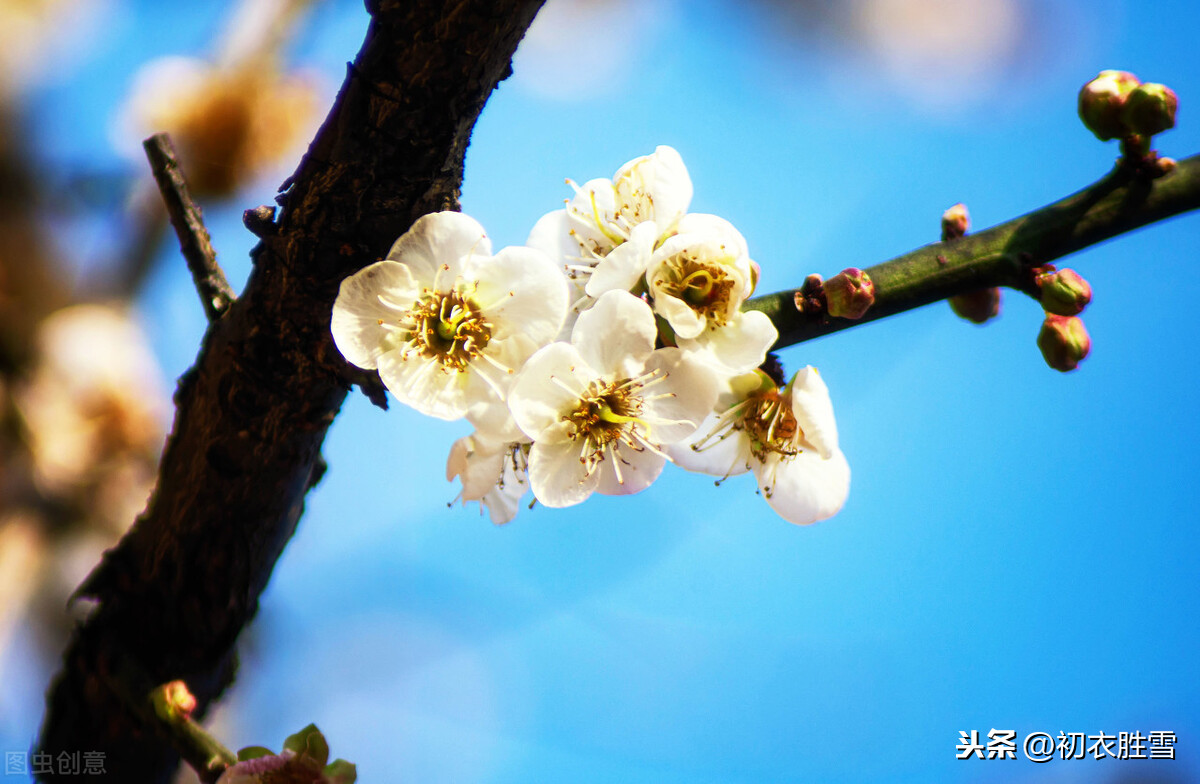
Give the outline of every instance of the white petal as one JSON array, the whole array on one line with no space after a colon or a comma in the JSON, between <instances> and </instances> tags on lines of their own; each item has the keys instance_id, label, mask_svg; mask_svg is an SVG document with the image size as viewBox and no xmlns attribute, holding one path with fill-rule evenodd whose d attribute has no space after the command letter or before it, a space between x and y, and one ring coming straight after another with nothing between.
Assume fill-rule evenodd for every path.
<instances>
[{"instance_id":1,"label":"white petal","mask_svg":"<svg viewBox=\"0 0 1200 784\"><path fill-rule=\"evenodd\" d=\"M702 333L707 324L706 320L697 314L692 307L679 298L662 292L661 288L651 283L651 295L654 299L654 311L664 318L670 325L677 338L684 339L694 338Z\"/></svg>"},{"instance_id":2,"label":"white petal","mask_svg":"<svg viewBox=\"0 0 1200 784\"><path fill-rule=\"evenodd\" d=\"M805 435L806 440L814 446L822 457L829 458L838 448L838 436L833 407L826 384L815 367L807 366L796 373L791 383L793 412Z\"/></svg>"},{"instance_id":3,"label":"white petal","mask_svg":"<svg viewBox=\"0 0 1200 784\"><path fill-rule=\"evenodd\" d=\"M678 339L679 346L686 351L697 354L697 358L704 359L706 355L726 372L733 374L747 373L762 364L768 351L778 338L778 332L767 315L758 311L748 311L736 315L734 319L722 327L706 330L696 339Z\"/></svg>"},{"instance_id":4,"label":"white petal","mask_svg":"<svg viewBox=\"0 0 1200 784\"><path fill-rule=\"evenodd\" d=\"M469 405L464 417L476 428L480 437L496 442L505 443L529 440L517 425L510 411L507 402L497 397L490 396L483 399L474 401Z\"/></svg>"},{"instance_id":5,"label":"white petal","mask_svg":"<svg viewBox=\"0 0 1200 784\"><path fill-rule=\"evenodd\" d=\"M635 159L622 166L613 179L618 195L624 197L635 188L641 189L652 198L654 214L644 217L656 220L663 231L670 231L686 212L693 194L692 182L679 153L673 148L664 145L657 147L654 154Z\"/></svg>"},{"instance_id":6,"label":"white petal","mask_svg":"<svg viewBox=\"0 0 1200 784\"><path fill-rule=\"evenodd\" d=\"M647 222L636 225L630 234L630 239L617 246L602 259L598 261L586 284L586 292L589 296L597 297L609 290L631 290L645 273L651 257L654 243L658 236L658 228L654 222Z\"/></svg>"},{"instance_id":7,"label":"white petal","mask_svg":"<svg viewBox=\"0 0 1200 784\"><path fill-rule=\"evenodd\" d=\"M572 343L586 363L599 375L610 380L630 378L639 374L644 363L653 350L657 334L657 329L652 311L644 301L624 291L610 291L602 295L591 308L580 315L572 333Z\"/></svg>"},{"instance_id":8,"label":"white petal","mask_svg":"<svg viewBox=\"0 0 1200 784\"><path fill-rule=\"evenodd\" d=\"M424 215L417 219L409 230L396 241L387 255L387 259L399 261L409 265L415 279L423 285L430 286L442 265L449 265L447 280L451 283L460 270L460 262L473 255L491 256L491 245L482 226L472 218L459 212L445 211Z\"/></svg>"},{"instance_id":9,"label":"white petal","mask_svg":"<svg viewBox=\"0 0 1200 784\"><path fill-rule=\"evenodd\" d=\"M534 442L531 448L529 459L529 480L535 496L539 502L548 507L565 507L580 503L593 493L598 482L597 471L587 477L585 467L579 458L579 448L575 441L565 440L554 443Z\"/></svg>"},{"instance_id":10,"label":"white petal","mask_svg":"<svg viewBox=\"0 0 1200 784\"><path fill-rule=\"evenodd\" d=\"M493 328L493 338L502 339L515 331L525 335L537 349L553 340L558 334L564 320L568 304L568 284L560 268L544 253L528 247L506 247L487 261L475 264L463 272L467 277L478 281L476 299Z\"/></svg>"},{"instance_id":11,"label":"white petal","mask_svg":"<svg viewBox=\"0 0 1200 784\"><path fill-rule=\"evenodd\" d=\"M464 505L469 502L478 501L486 508L493 523L502 524L511 521L519 510L520 499L528 488L528 482L524 471L515 466L511 451L513 444L495 442L477 433L457 440L452 446L446 469L447 479L461 478L462 486L460 497Z\"/></svg>"},{"instance_id":12,"label":"white petal","mask_svg":"<svg viewBox=\"0 0 1200 784\"><path fill-rule=\"evenodd\" d=\"M469 372L445 372L438 360L411 355L406 361L400 351L394 351L383 355L379 358L378 371L385 385L399 401L426 415L445 420L453 420L461 418L466 414L470 400L467 392L471 381Z\"/></svg>"},{"instance_id":13,"label":"white petal","mask_svg":"<svg viewBox=\"0 0 1200 784\"><path fill-rule=\"evenodd\" d=\"M579 188L568 204L568 211L594 227L613 222L616 214L617 196L613 181L606 178L594 178L587 181Z\"/></svg>"},{"instance_id":14,"label":"white petal","mask_svg":"<svg viewBox=\"0 0 1200 784\"><path fill-rule=\"evenodd\" d=\"M752 460L749 439L744 430L727 428L719 433L713 433L718 424L718 416L714 414L706 418L691 437L664 447L667 454L676 464L687 470L722 477L742 474L749 470Z\"/></svg>"},{"instance_id":15,"label":"white petal","mask_svg":"<svg viewBox=\"0 0 1200 784\"><path fill-rule=\"evenodd\" d=\"M342 281L332 312L331 331L337 348L350 363L366 369L375 369L380 355L397 348L397 322L407 311L419 294L419 288L407 267L392 261L381 261L370 265Z\"/></svg>"},{"instance_id":16,"label":"white petal","mask_svg":"<svg viewBox=\"0 0 1200 784\"><path fill-rule=\"evenodd\" d=\"M546 214L539 219L531 231L525 244L544 253L559 263L576 263L575 259L580 250L578 242L569 233L567 210L563 209Z\"/></svg>"},{"instance_id":17,"label":"white petal","mask_svg":"<svg viewBox=\"0 0 1200 784\"><path fill-rule=\"evenodd\" d=\"M570 344L558 342L549 344L534 354L526 363L509 392L508 405L518 426L533 440L544 439L561 421L563 415L574 408L593 376L575 348Z\"/></svg>"},{"instance_id":18,"label":"white petal","mask_svg":"<svg viewBox=\"0 0 1200 784\"><path fill-rule=\"evenodd\" d=\"M652 424L650 440L657 444L669 444L689 437L713 409L720 389L721 379L712 368L689 357L676 347L655 350L645 365L646 372L658 371L666 379L648 388L643 399L643 417Z\"/></svg>"},{"instance_id":19,"label":"white petal","mask_svg":"<svg viewBox=\"0 0 1200 784\"><path fill-rule=\"evenodd\" d=\"M615 466L611 455L607 455L597 470L598 479L596 491L606 495L627 495L642 491L655 481L661 473L665 464L665 458L648 449L636 451L622 445L617 451L618 458L621 462L619 466Z\"/></svg>"},{"instance_id":20,"label":"white petal","mask_svg":"<svg viewBox=\"0 0 1200 784\"><path fill-rule=\"evenodd\" d=\"M492 523L498 525L506 524L515 518L520 509L521 499L528 487L527 481L522 477L520 481L515 483L506 483L502 486L493 487L479 502L487 509Z\"/></svg>"},{"instance_id":21,"label":"white petal","mask_svg":"<svg viewBox=\"0 0 1200 784\"><path fill-rule=\"evenodd\" d=\"M754 468L761 490L771 508L789 522L805 525L829 518L840 511L848 495L850 478L850 470L844 455L837 450L826 460L813 452L807 451L787 460L773 459Z\"/></svg>"},{"instance_id":22,"label":"white petal","mask_svg":"<svg viewBox=\"0 0 1200 784\"><path fill-rule=\"evenodd\" d=\"M695 236L690 242L701 241L713 247L722 254L739 259L746 259L748 268L748 245L743 235L728 221L715 215L696 213L689 213L680 220L677 236Z\"/></svg>"},{"instance_id":23,"label":"white petal","mask_svg":"<svg viewBox=\"0 0 1200 784\"><path fill-rule=\"evenodd\" d=\"M454 441L447 461L446 474L447 480L451 481L457 477L461 478L462 486L462 497L464 501L478 501L497 484L503 472L503 462L507 452L504 448L485 439L481 440L473 436L467 436Z\"/></svg>"}]
</instances>

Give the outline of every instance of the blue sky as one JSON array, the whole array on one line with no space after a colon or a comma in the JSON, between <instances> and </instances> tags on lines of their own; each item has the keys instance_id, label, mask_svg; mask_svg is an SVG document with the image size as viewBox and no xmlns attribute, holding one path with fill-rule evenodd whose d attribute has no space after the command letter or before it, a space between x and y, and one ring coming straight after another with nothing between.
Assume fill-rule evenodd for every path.
<instances>
[{"instance_id":1,"label":"blue sky","mask_svg":"<svg viewBox=\"0 0 1200 784\"><path fill-rule=\"evenodd\" d=\"M1191 492L1198 467L1191 314L1200 283L1186 267L1200 255L1200 223L1192 215L1116 240L1070 259L1096 291L1085 317L1094 352L1073 374L1046 369L1034 343L1042 315L1036 303L1007 291L1001 319L977 328L938 305L784 350L785 366L818 365L830 388L853 477L848 505L835 519L801 529L774 516L745 476L715 488L709 478L671 470L639 497L593 499L571 510L532 509L504 528L448 503L458 491L443 480L445 452L467 428L349 399L325 446L330 466L244 640L241 678L217 716L231 745L272 744L313 720L326 732L334 753L358 763L362 781L481 782L947 781L1083 782L1151 775L1178 782L1200 779L1200 641L1194 599L1200 591L1200 546ZM501 246L521 243L536 219L571 195L563 180L609 176L624 162L666 143L679 149L696 185L692 211L718 213L738 226L763 270L761 292L795 286L809 273L868 266L937 239L940 212L962 200L980 229L1048 203L1104 175L1118 151L1092 138L1075 117L1075 91L1101 68L1123 68L1180 93L1180 127L1158 139L1160 151L1182 157L1200 149L1190 102L1200 99L1200 63L1193 55L1196 8L1187 2L999 2L1013 28L1009 59L958 79L936 63L916 72L809 37L789 38L766 13L680 0L635 12L617 2L614 28L556 28L576 45L519 54L513 77L494 94L471 140L462 203ZM31 98L50 162L117 161L108 139L110 117L138 63L154 55L205 51L220 23L219 10L111 2L111 32L88 62ZM955 761L959 730L1178 733L1175 761ZM173 246L140 307L169 378L189 366L204 325ZM359 5L329 1L297 41L296 60L327 72L331 91L360 43L366 19ZM244 279L251 238L239 224L241 209L272 200L270 184L206 215L230 277ZM0 705L0 746L21 749L35 733L43 667L33 666L8 718Z\"/></svg>"}]
</instances>

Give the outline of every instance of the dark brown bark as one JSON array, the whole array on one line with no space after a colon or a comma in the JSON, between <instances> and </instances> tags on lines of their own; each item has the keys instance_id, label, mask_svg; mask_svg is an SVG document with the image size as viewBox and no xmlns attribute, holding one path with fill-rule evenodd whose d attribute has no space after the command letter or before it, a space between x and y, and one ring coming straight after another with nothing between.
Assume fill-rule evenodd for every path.
<instances>
[{"instance_id":1,"label":"dark brown bark","mask_svg":"<svg viewBox=\"0 0 1200 784\"><path fill-rule=\"evenodd\" d=\"M244 292L209 328L194 367L179 381L175 427L164 452L158 486L148 507L127 536L108 554L78 592L99 602L89 620L77 630L49 698L38 750L57 756L62 751L103 751L107 776L81 775L83 781L166 782L179 762L176 753L129 707L127 697L170 679L185 679L204 708L233 680L236 638L254 615L260 595L303 510L304 496L321 474L320 446L353 380L382 401L378 379L348 367L332 345L328 324L340 280L384 255L391 243L425 212L456 208L465 150L478 113L495 85L509 74L511 56L542 0L397 0L369 5L373 22L330 115L279 200L283 208L278 224L257 227L263 241L253 251L254 269Z\"/></svg>"}]
</instances>

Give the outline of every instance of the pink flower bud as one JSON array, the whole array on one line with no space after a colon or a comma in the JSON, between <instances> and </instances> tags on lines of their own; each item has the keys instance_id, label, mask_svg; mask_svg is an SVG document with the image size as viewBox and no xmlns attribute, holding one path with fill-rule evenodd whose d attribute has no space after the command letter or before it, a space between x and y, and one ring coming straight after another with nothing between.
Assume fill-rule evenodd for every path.
<instances>
[{"instance_id":1,"label":"pink flower bud","mask_svg":"<svg viewBox=\"0 0 1200 784\"><path fill-rule=\"evenodd\" d=\"M977 324L982 324L999 315L1001 302L1001 293L999 288L992 287L950 297L948 301L955 314L964 319Z\"/></svg>"},{"instance_id":2,"label":"pink flower bud","mask_svg":"<svg viewBox=\"0 0 1200 784\"><path fill-rule=\"evenodd\" d=\"M1090 351L1090 338L1081 319L1075 316L1063 316L1048 314L1043 324L1037 339L1037 343L1048 366L1061 372L1074 370Z\"/></svg>"},{"instance_id":3,"label":"pink flower bud","mask_svg":"<svg viewBox=\"0 0 1200 784\"><path fill-rule=\"evenodd\" d=\"M197 705L197 700L188 688L185 682L181 680L174 680L162 686L164 703L171 710L181 717L190 717Z\"/></svg>"},{"instance_id":4,"label":"pink flower bud","mask_svg":"<svg viewBox=\"0 0 1200 784\"><path fill-rule=\"evenodd\" d=\"M857 268L848 268L823 283L827 304L827 311L830 316L852 319L860 319L875 301L874 285L867 273Z\"/></svg>"},{"instance_id":5,"label":"pink flower bud","mask_svg":"<svg viewBox=\"0 0 1200 784\"><path fill-rule=\"evenodd\" d=\"M1074 316L1080 313L1092 299L1092 291L1090 285L1075 271L1069 268L1041 276L1036 280L1040 290L1040 302L1047 313L1063 316Z\"/></svg>"},{"instance_id":6,"label":"pink flower bud","mask_svg":"<svg viewBox=\"0 0 1200 784\"><path fill-rule=\"evenodd\" d=\"M1125 99L1121 114L1122 123L1133 132L1146 137L1152 136L1174 127L1177 107L1177 96L1171 89L1161 84L1145 83L1132 90Z\"/></svg>"},{"instance_id":7,"label":"pink flower bud","mask_svg":"<svg viewBox=\"0 0 1200 784\"><path fill-rule=\"evenodd\" d=\"M964 204L958 203L944 212L941 220L942 240L947 241L965 236L969 229L970 221L969 214Z\"/></svg>"},{"instance_id":8,"label":"pink flower bud","mask_svg":"<svg viewBox=\"0 0 1200 784\"><path fill-rule=\"evenodd\" d=\"M1083 122L1101 141L1128 136L1132 133L1122 120L1122 111L1128 95L1141 83L1136 76L1128 72L1112 70L1105 70L1082 87L1078 99L1078 113Z\"/></svg>"}]
</instances>

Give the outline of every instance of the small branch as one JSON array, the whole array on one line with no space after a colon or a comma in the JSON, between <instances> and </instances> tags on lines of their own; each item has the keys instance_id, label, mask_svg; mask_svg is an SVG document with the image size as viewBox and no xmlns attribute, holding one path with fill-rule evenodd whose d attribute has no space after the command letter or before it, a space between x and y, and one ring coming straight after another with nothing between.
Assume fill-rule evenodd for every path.
<instances>
[{"instance_id":1,"label":"small branch","mask_svg":"<svg viewBox=\"0 0 1200 784\"><path fill-rule=\"evenodd\" d=\"M779 331L778 349L975 290L1002 285L1029 293L1031 269L1159 220L1200 208L1200 154L1180 161L1172 173L1153 180L1120 166L1091 186L1053 204L984 231L947 242L935 243L866 269L875 286L875 303L860 320L833 318L823 311L796 310L794 289L756 297L745 303L745 308L768 313Z\"/></svg>"},{"instance_id":2,"label":"small branch","mask_svg":"<svg viewBox=\"0 0 1200 784\"><path fill-rule=\"evenodd\" d=\"M160 133L150 137L143 142L150 165L167 209L172 224L179 239L181 248L209 321L217 320L234 301L235 295L216 259L216 253L212 246L210 236L203 223L200 209L191 198L168 134Z\"/></svg>"}]
</instances>

